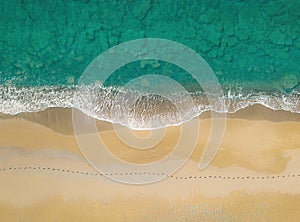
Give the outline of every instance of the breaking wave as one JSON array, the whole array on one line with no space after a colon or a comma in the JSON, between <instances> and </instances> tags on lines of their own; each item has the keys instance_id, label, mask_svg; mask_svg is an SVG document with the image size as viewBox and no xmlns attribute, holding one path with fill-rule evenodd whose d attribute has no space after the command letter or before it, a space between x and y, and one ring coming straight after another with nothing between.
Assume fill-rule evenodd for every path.
<instances>
[{"instance_id":1,"label":"breaking wave","mask_svg":"<svg viewBox=\"0 0 300 222\"><path fill-rule=\"evenodd\" d=\"M274 110L283 110L295 113L300 113L300 92L294 91L289 94L278 92L249 91L238 89L232 89L226 90L223 98L217 98L213 103L209 102L204 92L189 93L190 98L192 98L194 104L191 104L186 94L178 93L171 93L168 98L158 95L135 91L125 90L121 88L105 87L98 85L86 87L84 90L80 90L75 86L70 87L64 86L22 87L10 86L0 86L0 112L6 114L14 115L24 112L35 112L55 107L66 108L75 108L94 118L120 124L131 128L142 129L152 129L167 126L177 125L201 114L206 111L215 111L221 113L232 113L245 108L251 105L260 104ZM223 101L223 105L219 104ZM174 104L175 100L176 106Z\"/></svg>"}]
</instances>

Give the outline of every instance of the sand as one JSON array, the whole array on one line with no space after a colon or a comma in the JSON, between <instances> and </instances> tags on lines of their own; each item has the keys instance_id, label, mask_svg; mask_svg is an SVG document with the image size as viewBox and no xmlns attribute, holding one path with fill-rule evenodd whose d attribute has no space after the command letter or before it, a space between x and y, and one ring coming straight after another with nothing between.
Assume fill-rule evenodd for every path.
<instances>
[{"instance_id":1,"label":"sand","mask_svg":"<svg viewBox=\"0 0 300 222\"><path fill-rule=\"evenodd\" d=\"M200 131L195 150L182 168L162 181L145 185L132 185L114 182L99 173L87 162L77 144L72 130L71 113L70 109L51 109L41 112L14 116L0 115L0 221L200 221L300 221L300 115L279 111L275 112L260 106L254 106L234 114L228 115L225 134L219 151L209 166L203 170L198 170L198 164L210 134L211 120L208 114L202 115L200 119ZM98 135L113 154L122 160L137 164L150 163L161 160L171 152L179 139L181 127L168 127L162 140L154 148L145 150L133 149L118 139L112 125L105 122L97 121ZM132 131L138 136L144 138L152 134L148 131ZM118 130L121 126L114 126ZM153 173L165 173L156 171Z\"/></svg>"}]
</instances>

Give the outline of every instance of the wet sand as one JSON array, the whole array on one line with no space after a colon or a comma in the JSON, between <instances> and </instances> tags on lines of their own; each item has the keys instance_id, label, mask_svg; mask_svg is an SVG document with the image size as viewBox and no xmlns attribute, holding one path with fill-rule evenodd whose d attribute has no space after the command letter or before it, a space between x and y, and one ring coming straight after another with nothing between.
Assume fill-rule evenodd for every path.
<instances>
[{"instance_id":1,"label":"wet sand","mask_svg":"<svg viewBox=\"0 0 300 222\"><path fill-rule=\"evenodd\" d=\"M0 120L0 221L46 221L82 221L239 221L299 221L300 195L300 115L281 111L273 111L260 106L253 106L228 116L225 133L220 150L209 167L203 170L198 170L198 164L210 134L211 120L208 113L200 117L200 132L195 150L185 165L178 171L161 182L145 185L132 185L117 183L106 178L89 165L83 156L77 144L72 130L71 113L69 109L49 109L43 112L22 114L17 116L1 115ZM118 138L111 124L97 121L98 133L111 153L125 161L141 164L160 160L171 152L176 144L180 135L181 127L169 127L163 139L156 147L146 150L132 149ZM149 132L133 132L142 137L148 136Z\"/></svg>"}]
</instances>

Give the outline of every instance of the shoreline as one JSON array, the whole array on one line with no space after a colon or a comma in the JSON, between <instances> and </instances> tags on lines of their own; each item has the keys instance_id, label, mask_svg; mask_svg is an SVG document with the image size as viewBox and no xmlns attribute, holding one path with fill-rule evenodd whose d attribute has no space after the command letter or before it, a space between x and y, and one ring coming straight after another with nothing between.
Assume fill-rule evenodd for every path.
<instances>
[{"instance_id":1,"label":"shoreline","mask_svg":"<svg viewBox=\"0 0 300 222\"><path fill-rule=\"evenodd\" d=\"M4 120L21 119L36 123L44 126L51 129L56 132L69 135L69 134L73 134L72 117L72 108L49 108L43 111L33 112L28 112L20 113L15 115L5 114L0 112L0 120ZM288 111L280 110L274 110L269 108L262 105L256 104L247 107L239 110L233 113L227 113L226 116L227 119L233 119L256 120L265 120L273 122L291 121L296 122L300 122L300 117L299 113L293 113ZM112 123L95 119L98 126L104 129L112 129ZM206 111L198 117L200 120L207 119L211 118L211 111ZM119 125L118 123L113 125Z\"/></svg>"},{"instance_id":2,"label":"shoreline","mask_svg":"<svg viewBox=\"0 0 300 222\"><path fill-rule=\"evenodd\" d=\"M296 90L290 93L279 92L274 94L265 94L261 92L237 92L229 90L221 100L219 95L214 96L210 95L212 101L208 101L208 96L199 91L200 94L190 94L195 105L191 105L190 98L183 94L174 94L167 98L163 96L149 94L145 94L133 91L125 91L108 88L99 89L92 87L78 91L71 87L28 88L20 89L12 87L7 89L2 89L0 101L3 105L0 108L0 117L12 115L21 116L27 113L40 113L58 109L71 109L75 107L84 112L88 115L105 121L122 123L127 126L138 129L146 128L150 129L159 128L167 125L171 126L186 121L195 116L204 115L212 110L229 115L234 114L253 106L263 106L267 109L271 109L277 111L285 111L300 114L300 92ZM112 113L118 111L123 113L124 118L120 119L113 116ZM153 117L156 116L156 125L150 124L145 119ZM170 99L176 101L179 107L179 111ZM133 104L135 112L131 112ZM139 118L142 112L144 118ZM130 118L130 124L125 121ZM150 110L146 107L153 106ZM86 95L89 95L85 101Z\"/></svg>"}]
</instances>

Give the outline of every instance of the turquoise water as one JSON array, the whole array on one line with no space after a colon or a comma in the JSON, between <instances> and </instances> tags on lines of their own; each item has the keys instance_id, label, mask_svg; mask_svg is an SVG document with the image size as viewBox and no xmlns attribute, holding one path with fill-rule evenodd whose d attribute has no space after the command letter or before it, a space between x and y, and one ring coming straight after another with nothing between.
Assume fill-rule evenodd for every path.
<instances>
[{"instance_id":1,"label":"turquoise water","mask_svg":"<svg viewBox=\"0 0 300 222\"><path fill-rule=\"evenodd\" d=\"M0 56L1 112L15 114L20 112L41 110L50 107L73 107L72 91L76 86L85 68L102 52L120 43L140 38L162 38L178 42L187 46L194 50L205 59L212 69L222 87L228 108L224 111L204 103L199 113L205 110L214 109L218 111L233 112L250 104L259 103L274 109L281 109L300 113L299 93L300 69L300 0L252 0L178 1L174 0L110 1L75 0L65 1L11 1L1 0L0 11ZM151 72L160 73L168 76L181 84L193 94L201 92L201 88L189 74L175 66L159 61L150 61L149 63L135 62L117 71L105 82L104 87L114 86L120 87L135 77ZM99 96L98 100L109 97L108 92ZM202 99L196 103L200 107Z\"/></svg>"}]
</instances>

